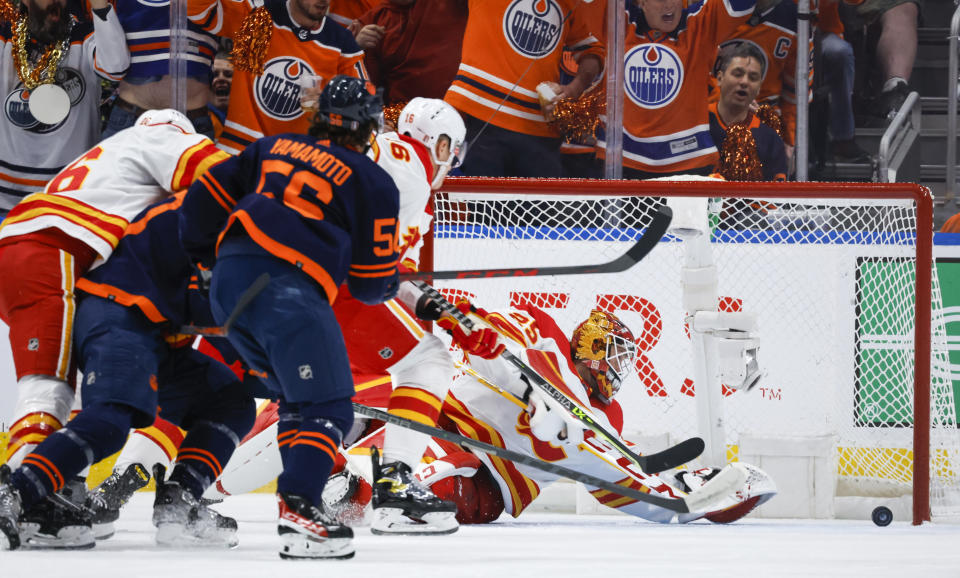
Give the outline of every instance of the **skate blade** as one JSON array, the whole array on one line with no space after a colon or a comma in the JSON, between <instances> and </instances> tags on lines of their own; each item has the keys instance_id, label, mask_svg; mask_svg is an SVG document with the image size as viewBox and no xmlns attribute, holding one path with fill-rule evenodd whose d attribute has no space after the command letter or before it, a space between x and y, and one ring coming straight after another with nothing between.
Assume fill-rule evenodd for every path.
<instances>
[{"instance_id":1,"label":"skate blade","mask_svg":"<svg viewBox=\"0 0 960 578\"><path fill-rule=\"evenodd\" d=\"M190 533L185 526L180 524L162 523L157 526L156 543L161 546L180 548L225 548L232 549L238 547L239 540L236 532L213 533L212 535L196 536Z\"/></svg>"},{"instance_id":2,"label":"skate blade","mask_svg":"<svg viewBox=\"0 0 960 578\"><path fill-rule=\"evenodd\" d=\"M115 528L113 522L98 524L95 523L91 526L96 540L105 540L111 538L115 533Z\"/></svg>"},{"instance_id":3,"label":"skate blade","mask_svg":"<svg viewBox=\"0 0 960 578\"><path fill-rule=\"evenodd\" d=\"M303 534L296 533L280 534L281 548L278 553L280 558L288 560L299 560L348 559L354 557L355 551L352 539L331 539L321 540L313 539Z\"/></svg>"},{"instance_id":4,"label":"skate blade","mask_svg":"<svg viewBox=\"0 0 960 578\"><path fill-rule=\"evenodd\" d=\"M371 533L378 535L443 535L455 533L460 527L453 512L436 512L425 514L419 521L404 515L402 510L398 508L379 508L373 511L373 520L371 524Z\"/></svg>"},{"instance_id":5,"label":"skate blade","mask_svg":"<svg viewBox=\"0 0 960 578\"><path fill-rule=\"evenodd\" d=\"M17 532L15 527L11 527L2 520L0 520L0 551L4 551L15 550L19 548L21 543L19 535Z\"/></svg>"},{"instance_id":6,"label":"skate blade","mask_svg":"<svg viewBox=\"0 0 960 578\"><path fill-rule=\"evenodd\" d=\"M74 527L64 527L56 535L52 535L36 532L24 539L22 544L25 549L46 550L77 550L94 548L96 542L91 528L86 526L78 526Z\"/></svg>"}]
</instances>

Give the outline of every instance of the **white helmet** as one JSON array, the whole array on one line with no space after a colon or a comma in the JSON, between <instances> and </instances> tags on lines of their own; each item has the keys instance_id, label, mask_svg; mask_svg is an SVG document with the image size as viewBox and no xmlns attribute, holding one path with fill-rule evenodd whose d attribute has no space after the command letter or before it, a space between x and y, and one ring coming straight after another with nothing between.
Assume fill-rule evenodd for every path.
<instances>
[{"instance_id":1,"label":"white helmet","mask_svg":"<svg viewBox=\"0 0 960 578\"><path fill-rule=\"evenodd\" d=\"M186 133L196 133L195 128L189 119L182 113L174 109L164 109L148 110L141 114L134 125L139 126L145 126L165 124L170 124L176 126Z\"/></svg>"},{"instance_id":2,"label":"white helmet","mask_svg":"<svg viewBox=\"0 0 960 578\"><path fill-rule=\"evenodd\" d=\"M450 105L442 100L419 97L415 97L404 107L399 116L397 130L399 134L408 136L424 144L429 150L433 161L438 167L437 174L432 184L433 188L438 188L449 170L460 165L466 153L466 129L460 114ZM450 140L450 154L444 162L437 157L437 145L444 135Z\"/></svg>"}]
</instances>

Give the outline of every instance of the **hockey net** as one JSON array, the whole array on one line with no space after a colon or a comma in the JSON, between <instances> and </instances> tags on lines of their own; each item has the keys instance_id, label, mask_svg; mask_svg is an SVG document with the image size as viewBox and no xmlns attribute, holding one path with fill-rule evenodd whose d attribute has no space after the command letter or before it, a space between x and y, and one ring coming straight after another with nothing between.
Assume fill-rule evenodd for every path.
<instances>
[{"instance_id":1,"label":"hockey net","mask_svg":"<svg viewBox=\"0 0 960 578\"><path fill-rule=\"evenodd\" d=\"M711 249L718 276L718 310L754 312L761 341L759 360L765 376L752 392L722 390L726 459L737 460L741 441L748 436L776 439L829 438L838 496L911 496L915 524L924 519L954 519L960 511L960 438L939 284L932 260L932 202L928 190L908 184L761 183L480 179L450 179L436 199L433 239L424 250L423 270L557 266L607 262L624 253L643 231L653 209L670 197L710 198ZM672 443L699 433L690 337L684 322L680 268L684 260L684 241L669 233L646 259L623 273L435 281L448 298L463 295L491 311L530 302L552 315L567 334L596 306L616 313L634 331L639 351L636 370L617 395L625 414L625 431L665 437Z\"/></svg>"}]
</instances>

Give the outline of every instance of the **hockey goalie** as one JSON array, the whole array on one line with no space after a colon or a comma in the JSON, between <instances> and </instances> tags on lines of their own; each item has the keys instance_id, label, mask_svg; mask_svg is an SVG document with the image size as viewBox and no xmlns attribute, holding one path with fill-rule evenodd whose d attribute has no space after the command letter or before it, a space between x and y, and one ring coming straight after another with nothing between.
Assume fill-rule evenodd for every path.
<instances>
[{"instance_id":1,"label":"hockey goalie","mask_svg":"<svg viewBox=\"0 0 960 578\"><path fill-rule=\"evenodd\" d=\"M720 468L672 469L653 476L642 472L612 446L584 427L555 401L530 384L518 370L502 358L487 360L466 356L465 373L454 382L443 404L441 425L464 436L518 452L633 489L670 498L682 498L719 474ZM495 328L529 366L576 402L608 431L621 432L624 411L614 398L635 364L635 343L631 331L612 313L594 309L568 339L549 316L532 305L501 313L490 313L461 302L458 307L476 321ZM558 476L433 438L416 473L417 482L432 490L438 497L457 503L459 523L486 523L497 519L504 512L518 517ZM674 511L587 486L593 496L605 506L655 522L688 522L702 518L721 524L736 521L776 494L775 484L763 471L749 464L736 463L726 467L742 469L746 481L710 510L677 515ZM360 523L369 509L371 481L376 479L377 449L383 442L383 429L368 430L345 451L344 468L330 479L323 495L326 506L349 523ZM239 455L259 455L250 468L229 464L216 488L225 494L254 488L268 481L269 469L262 466L272 437L271 427L245 441L251 446ZM265 427L270 420L258 420Z\"/></svg>"}]
</instances>

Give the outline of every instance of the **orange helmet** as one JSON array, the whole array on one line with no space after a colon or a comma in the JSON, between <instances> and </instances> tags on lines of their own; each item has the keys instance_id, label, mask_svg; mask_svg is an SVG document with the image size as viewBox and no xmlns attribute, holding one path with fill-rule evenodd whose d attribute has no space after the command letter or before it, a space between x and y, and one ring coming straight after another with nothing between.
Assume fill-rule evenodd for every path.
<instances>
[{"instance_id":1,"label":"orange helmet","mask_svg":"<svg viewBox=\"0 0 960 578\"><path fill-rule=\"evenodd\" d=\"M636 352L636 344L632 332L615 315L595 308L586 320L575 329L570 342L572 359L575 363L588 369L594 383L588 383L589 394L595 396L605 404L609 404L623 382L635 366Z\"/></svg>"}]
</instances>

